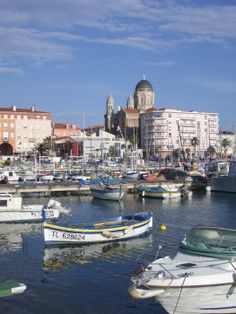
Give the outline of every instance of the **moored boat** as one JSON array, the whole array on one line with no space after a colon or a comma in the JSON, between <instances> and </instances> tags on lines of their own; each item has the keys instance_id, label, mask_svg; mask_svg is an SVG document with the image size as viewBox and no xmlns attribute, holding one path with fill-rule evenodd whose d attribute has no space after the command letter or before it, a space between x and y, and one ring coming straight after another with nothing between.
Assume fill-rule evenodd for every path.
<instances>
[{"instance_id":1,"label":"moored boat","mask_svg":"<svg viewBox=\"0 0 236 314\"><path fill-rule=\"evenodd\" d=\"M151 184L141 184L137 186L137 193L142 197L159 198L164 199L175 198L179 198L181 195L180 187L174 184L162 183L158 183L160 184L149 185Z\"/></svg>"},{"instance_id":2,"label":"moored boat","mask_svg":"<svg viewBox=\"0 0 236 314\"><path fill-rule=\"evenodd\" d=\"M42 221L46 218L47 219L58 219L61 212L62 213L68 213L70 210L62 206L60 202L51 199L45 204L38 205L34 204L30 205L23 205L22 197L19 195L10 194L6 193L2 193L0 196L0 222L31 222Z\"/></svg>"},{"instance_id":3,"label":"moored boat","mask_svg":"<svg viewBox=\"0 0 236 314\"><path fill-rule=\"evenodd\" d=\"M236 159L233 159L227 162L227 163L229 166L228 173L223 175L212 176L211 181L211 189L212 191L223 192L227 192L236 193Z\"/></svg>"},{"instance_id":4,"label":"moored boat","mask_svg":"<svg viewBox=\"0 0 236 314\"><path fill-rule=\"evenodd\" d=\"M174 258L167 257L156 259L141 272L132 278L133 285L130 287L129 292L132 297L137 299L154 298L161 304L168 313L183 314L204 313L222 313L227 314L236 312L236 262L233 258L236 254L236 230L217 228L198 227L191 230L181 243L178 251Z\"/></svg>"},{"instance_id":5,"label":"moored boat","mask_svg":"<svg viewBox=\"0 0 236 314\"><path fill-rule=\"evenodd\" d=\"M124 188L120 185L120 186L115 185L111 185L99 184L100 185L92 186L91 185L90 190L94 198L105 200L107 200L120 201L123 197L125 193L125 192Z\"/></svg>"},{"instance_id":6,"label":"moored boat","mask_svg":"<svg viewBox=\"0 0 236 314\"><path fill-rule=\"evenodd\" d=\"M80 223L76 224L53 224L45 222L43 225L44 238L46 245L51 244L80 244L87 243L108 242L118 240L124 240L136 237L146 233L152 228L153 222L152 214L148 212L143 212L130 215L121 216L115 217L110 218L104 221L100 221L88 224L84 224Z\"/></svg>"}]
</instances>

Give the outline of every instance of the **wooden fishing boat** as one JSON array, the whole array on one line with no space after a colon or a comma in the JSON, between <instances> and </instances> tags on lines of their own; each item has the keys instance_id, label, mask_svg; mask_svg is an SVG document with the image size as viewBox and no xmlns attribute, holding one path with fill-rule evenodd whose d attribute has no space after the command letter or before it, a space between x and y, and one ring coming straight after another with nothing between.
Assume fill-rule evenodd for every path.
<instances>
[{"instance_id":1,"label":"wooden fishing boat","mask_svg":"<svg viewBox=\"0 0 236 314\"><path fill-rule=\"evenodd\" d=\"M235 259L236 253L236 230L220 228L194 227L184 238L176 255L172 258L168 256L154 260L152 263L140 270L139 274L131 278L133 284L128 291L132 297L137 299L154 298L161 304L168 313L183 314L212 313L218 313L227 314L236 312L236 263Z\"/></svg>"},{"instance_id":2,"label":"wooden fishing boat","mask_svg":"<svg viewBox=\"0 0 236 314\"><path fill-rule=\"evenodd\" d=\"M105 200L120 201L123 197L125 193L125 191L123 187L122 186L112 185L99 184L99 185L89 187L94 198L99 199Z\"/></svg>"},{"instance_id":3,"label":"wooden fishing boat","mask_svg":"<svg viewBox=\"0 0 236 314\"><path fill-rule=\"evenodd\" d=\"M89 224L53 224L45 222L43 225L44 238L46 245L53 244L78 244L89 243L106 242L118 240L124 240L136 237L142 235L147 232L152 228L153 222L152 214L148 212L144 212L131 215L119 216L110 218L104 221L100 221Z\"/></svg>"},{"instance_id":4,"label":"wooden fishing boat","mask_svg":"<svg viewBox=\"0 0 236 314\"><path fill-rule=\"evenodd\" d=\"M32 222L41 221L45 219L45 218L50 219L58 219L61 212L62 213L68 213L70 210L62 206L60 202L51 199L45 204L35 205L37 204L23 205L22 198L20 195L15 194L1 193L0 196L0 223L5 222Z\"/></svg>"}]
</instances>

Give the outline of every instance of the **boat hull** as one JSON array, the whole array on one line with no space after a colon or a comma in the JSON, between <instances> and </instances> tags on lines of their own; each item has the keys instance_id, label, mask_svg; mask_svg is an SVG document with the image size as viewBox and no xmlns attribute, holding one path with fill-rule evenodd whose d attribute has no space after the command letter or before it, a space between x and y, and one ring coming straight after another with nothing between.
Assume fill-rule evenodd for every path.
<instances>
[{"instance_id":1,"label":"boat hull","mask_svg":"<svg viewBox=\"0 0 236 314\"><path fill-rule=\"evenodd\" d=\"M90 188L92 194L94 198L99 199L105 200L118 201L122 199L125 193L123 189L121 189L107 190L92 188Z\"/></svg>"},{"instance_id":2,"label":"boat hull","mask_svg":"<svg viewBox=\"0 0 236 314\"><path fill-rule=\"evenodd\" d=\"M126 225L121 225L118 227L107 227L91 229L91 228L86 229L86 228L81 229L65 227L57 225L46 223L43 224L44 232L44 238L46 245L71 244L76 244L97 243L115 241L120 240L124 240L140 236L148 232L153 224L153 219L151 215L147 220Z\"/></svg>"},{"instance_id":3,"label":"boat hull","mask_svg":"<svg viewBox=\"0 0 236 314\"><path fill-rule=\"evenodd\" d=\"M189 288L168 289L164 292L160 294L156 297L156 301L158 301L168 313L183 314L193 314L200 313L204 314L215 313L221 313L225 314L232 313L236 313L236 288L231 295L227 297L227 295L231 288L232 284L229 285L221 285L205 287Z\"/></svg>"},{"instance_id":4,"label":"boat hull","mask_svg":"<svg viewBox=\"0 0 236 314\"><path fill-rule=\"evenodd\" d=\"M212 191L221 192L225 192L236 193L236 177L222 176L218 176L220 177L213 177L212 180L211 185L211 189Z\"/></svg>"},{"instance_id":5,"label":"boat hull","mask_svg":"<svg viewBox=\"0 0 236 314\"><path fill-rule=\"evenodd\" d=\"M179 192L167 192L169 191L157 192L148 191L142 190L144 191L139 191L138 194L143 197L155 198L166 199L179 198L181 197L181 193Z\"/></svg>"},{"instance_id":6,"label":"boat hull","mask_svg":"<svg viewBox=\"0 0 236 314\"><path fill-rule=\"evenodd\" d=\"M42 206L37 210L30 209L32 210L20 210L4 211L0 211L0 223L11 222L35 222L42 221L43 219L42 210ZM52 210L45 210L45 213L46 219L58 219L60 214L59 210L54 209Z\"/></svg>"},{"instance_id":7,"label":"boat hull","mask_svg":"<svg viewBox=\"0 0 236 314\"><path fill-rule=\"evenodd\" d=\"M177 253L174 258L166 257L157 259L131 279L133 286L129 289L129 293L133 298L140 299L154 298L157 302L159 302L168 313L183 314L195 314L199 313L206 314L220 313L225 314L236 313L236 261L229 256L226 258L222 258L209 256L202 256L200 250L198 255L187 254L180 249ZM195 243L198 238L202 246L207 243L206 238L212 243L211 250L213 250L213 240L219 244L219 239L221 240L220 245L224 248L226 242L233 246L233 230L218 228L207 228L202 227L198 228L193 228L191 232L182 242ZM205 242L202 241L205 236Z\"/></svg>"}]
</instances>

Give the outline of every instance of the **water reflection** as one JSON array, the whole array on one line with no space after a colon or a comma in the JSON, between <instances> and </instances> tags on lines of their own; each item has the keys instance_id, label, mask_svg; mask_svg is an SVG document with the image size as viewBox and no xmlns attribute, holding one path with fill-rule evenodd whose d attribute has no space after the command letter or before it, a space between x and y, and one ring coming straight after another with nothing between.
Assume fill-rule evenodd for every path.
<instances>
[{"instance_id":1,"label":"water reflection","mask_svg":"<svg viewBox=\"0 0 236 314\"><path fill-rule=\"evenodd\" d=\"M43 266L44 270L49 271L58 271L66 268L70 268L78 264L82 265L92 263L94 259L107 260L113 259L117 262L119 258L125 257L129 256L138 257L143 253L150 249L152 245L152 234L149 234L142 237L128 240L126 241L117 241L104 244L105 243L100 243L87 245L73 246L45 247L44 252L43 262Z\"/></svg>"},{"instance_id":2,"label":"water reflection","mask_svg":"<svg viewBox=\"0 0 236 314\"><path fill-rule=\"evenodd\" d=\"M22 247L24 242L24 238L27 234L32 233L37 233L41 232L41 224L37 224L17 223L1 223L0 230L0 254L3 254L7 252L12 251L20 250Z\"/></svg>"}]
</instances>

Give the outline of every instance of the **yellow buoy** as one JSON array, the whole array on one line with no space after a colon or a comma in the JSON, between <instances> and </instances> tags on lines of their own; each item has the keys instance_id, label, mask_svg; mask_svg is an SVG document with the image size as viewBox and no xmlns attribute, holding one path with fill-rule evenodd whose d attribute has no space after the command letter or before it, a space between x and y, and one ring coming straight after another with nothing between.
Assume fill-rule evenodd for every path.
<instances>
[{"instance_id":1,"label":"yellow buoy","mask_svg":"<svg viewBox=\"0 0 236 314\"><path fill-rule=\"evenodd\" d=\"M166 225L162 224L160 227L161 232L162 231L166 231L167 228Z\"/></svg>"}]
</instances>

